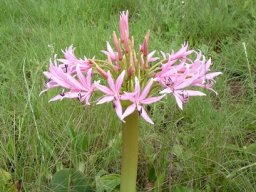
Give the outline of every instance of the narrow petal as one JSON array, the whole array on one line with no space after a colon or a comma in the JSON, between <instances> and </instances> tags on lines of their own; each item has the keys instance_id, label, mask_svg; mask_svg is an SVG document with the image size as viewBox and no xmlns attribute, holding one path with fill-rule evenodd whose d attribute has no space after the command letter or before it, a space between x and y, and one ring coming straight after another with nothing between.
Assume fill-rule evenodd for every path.
<instances>
[{"instance_id":1,"label":"narrow petal","mask_svg":"<svg viewBox=\"0 0 256 192\"><path fill-rule=\"evenodd\" d=\"M140 96L141 101L142 100L145 99L150 91L150 89L153 83L153 79L151 78L148 82L143 91L141 95Z\"/></svg>"},{"instance_id":2,"label":"narrow petal","mask_svg":"<svg viewBox=\"0 0 256 192\"><path fill-rule=\"evenodd\" d=\"M223 73L221 72L216 72L212 73L206 74L205 78L208 79L212 79L216 77L217 76L221 75Z\"/></svg>"},{"instance_id":3,"label":"narrow petal","mask_svg":"<svg viewBox=\"0 0 256 192\"><path fill-rule=\"evenodd\" d=\"M57 100L61 100L65 98L70 98L70 99L74 98L78 98L79 96L79 92L65 92L67 93L60 94L56 96L49 100L49 102L56 101Z\"/></svg>"},{"instance_id":4,"label":"narrow petal","mask_svg":"<svg viewBox=\"0 0 256 192\"><path fill-rule=\"evenodd\" d=\"M141 115L148 123L153 124L154 124L150 117L149 117L147 113L143 107L141 107Z\"/></svg>"},{"instance_id":5,"label":"narrow petal","mask_svg":"<svg viewBox=\"0 0 256 192\"><path fill-rule=\"evenodd\" d=\"M183 105L182 101L178 95L174 94L173 94L176 100L178 106L182 111L183 109Z\"/></svg>"},{"instance_id":6,"label":"narrow petal","mask_svg":"<svg viewBox=\"0 0 256 192\"><path fill-rule=\"evenodd\" d=\"M187 92L188 96L206 96L206 94L202 92L198 91L190 90L184 90Z\"/></svg>"},{"instance_id":7,"label":"narrow petal","mask_svg":"<svg viewBox=\"0 0 256 192\"><path fill-rule=\"evenodd\" d=\"M195 77L191 77L193 78L186 79L181 83L177 86L175 86L175 90L176 89L179 90L177 89L182 89L191 85L196 78Z\"/></svg>"},{"instance_id":8,"label":"narrow petal","mask_svg":"<svg viewBox=\"0 0 256 192\"><path fill-rule=\"evenodd\" d=\"M118 116L120 120L124 120L122 118L122 106L120 102L120 100L115 100L114 103L115 108L117 116Z\"/></svg>"},{"instance_id":9,"label":"narrow petal","mask_svg":"<svg viewBox=\"0 0 256 192\"><path fill-rule=\"evenodd\" d=\"M117 86L115 86L117 91L120 92L120 91L123 81L125 75L125 71L123 71L118 77L116 80L116 81L115 85Z\"/></svg>"},{"instance_id":10,"label":"narrow petal","mask_svg":"<svg viewBox=\"0 0 256 192\"><path fill-rule=\"evenodd\" d=\"M167 88L159 92L160 94L173 93L173 90L171 88Z\"/></svg>"},{"instance_id":11,"label":"narrow petal","mask_svg":"<svg viewBox=\"0 0 256 192\"><path fill-rule=\"evenodd\" d=\"M57 101L58 100L62 100L64 97L59 94L60 95L57 95L50 99L49 102Z\"/></svg>"},{"instance_id":12,"label":"narrow petal","mask_svg":"<svg viewBox=\"0 0 256 192\"><path fill-rule=\"evenodd\" d=\"M82 73L79 66L77 64L76 69L76 70L78 78L83 85L86 86L86 79Z\"/></svg>"},{"instance_id":13,"label":"narrow petal","mask_svg":"<svg viewBox=\"0 0 256 192\"><path fill-rule=\"evenodd\" d=\"M123 119L135 111L136 105L134 102L132 105L128 106L124 113L123 114L121 119Z\"/></svg>"},{"instance_id":14,"label":"narrow petal","mask_svg":"<svg viewBox=\"0 0 256 192\"><path fill-rule=\"evenodd\" d=\"M95 87L99 90L107 95L113 95L113 93L108 87L101 85L97 82L93 84L95 85Z\"/></svg>"},{"instance_id":15,"label":"narrow petal","mask_svg":"<svg viewBox=\"0 0 256 192\"><path fill-rule=\"evenodd\" d=\"M101 104L112 101L114 100L114 96L104 96L97 102L97 106L99 104Z\"/></svg>"},{"instance_id":16,"label":"narrow petal","mask_svg":"<svg viewBox=\"0 0 256 192\"><path fill-rule=\"evenodd\" d=\"M136 76L135 78L135 93L136 91L137 95L140 95L140 83L138 78Z\"/></svg>"},{"instance_id":17,"label":"narrow petal","mask_svg":"<svg viewBox=\"0 0 256 192\"><path fill-rule=\"evenodd\" d=\"M135 92L129 93L131 92L124 92L124 94L120 96L121 100L130 100L131 102L135 102L135 98L134 98L137 93Z\"/></svg>"},{"instance_id":18,"label":"narrow petal","mask_svg":"<svg viewBox=\"0 0 256 192\"><path fill-rule=\"evenodd\" d=\"M150 97L140 101L140 103L145 104L151 104L159 101L166 95L161 95L163 96L154 97Z\"/></svg>"},{"instance_id":19,"label":"narrow petal","mask_svg":"<svg viewBox=\"0 0 256 192\"><path fill-rule=\"evenodd\" d=\"M107 73L108 75L108 79L107 77L108 84L111 90L114 91L115 91L115 84L111 73L110 72L109 70Z\"/></svg>"},{"instance_id":20,"label":"narrow petal","mask_svg":"<svg viewBox=\"0 0 256 192\"><path fill-rule=\"evenodd\" d=\"M90 86L91 88L92 86L91 80L92 78L92 68L90 68L87 73L86 79L86 83L89 89Z\"/></svg>"},{"instance_id":21,"label":"narrow petal","mask_svg":"<svg viewBox=\"0 0 256 192\"><path fill-rule=\"evenodd\" d=\"M73 84L72 89L86 90L85 89L85 87L78 81L73 77L71 75L67 74L65 75L67 75L67 79L72 86Z\"/></svg>"},{"instance_id":22,"label":"narrow petal","mask_svg":"<svg viewBox=\"0 0 256 192\"><path fill-rule=\"evenodd\" d=\"M107 42L107 48L108 52L113 53L114 53L114 52L108 41Z\"/></svg>"}]
</instances>

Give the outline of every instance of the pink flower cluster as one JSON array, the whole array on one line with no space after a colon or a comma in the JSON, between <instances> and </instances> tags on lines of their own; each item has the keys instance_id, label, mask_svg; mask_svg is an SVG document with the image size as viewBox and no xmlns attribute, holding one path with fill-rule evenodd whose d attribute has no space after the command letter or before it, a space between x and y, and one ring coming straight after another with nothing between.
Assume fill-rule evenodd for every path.
<instances>
[{"instance_id":1,"label":"pink flower cluster","mask_svg":"<svg viewBox=\"0 0 256 192\"><path fill-rule=\"evenodd\" d=\"M108 57L104 60L98 60L94 58L88 59L86 57L83 59L77 58L74 53L75 49L71 46L64 51L64 59L59 59L55 56L54 61L50 61L50 66L48 71L43 73L48 79L45 85L46 89L41 92L49 91L47 90L58 87L62 88L61 93L50 100L51 101L61 100L65 98L77 98L86 105L90 105L90 99L93 93L97 91L102 93L102 97L97 100L97 104L100 104L112 102L117 115L121 121L125 122L125 118L136 110L148 123L154 124L143 106L157 102L164 98L168 94L173 95L179 107L183 109L183 103L187 102L190 96L205 96L203 92L193 90L193 87L199 87L208 89L214 91L212 87L215 82L214 78L221 74L221 72L210 72L211 60L206 60L200 51L188 50L188 45L184 44L178 52L162 53L162 57L161 61L158 57L154 57L155 51L148 52L148 48L150 33L148 32L145 37L143 42L140 46L139 52L136 52L133 37L130 37L128 23L128 11L120 13L120 40L113 31L113 38L115 49L112 48L109 42L107 42L107 50L101 51ZM196 54L196 59L189 58L191 54Z\"/></svg>"}]
</instances>

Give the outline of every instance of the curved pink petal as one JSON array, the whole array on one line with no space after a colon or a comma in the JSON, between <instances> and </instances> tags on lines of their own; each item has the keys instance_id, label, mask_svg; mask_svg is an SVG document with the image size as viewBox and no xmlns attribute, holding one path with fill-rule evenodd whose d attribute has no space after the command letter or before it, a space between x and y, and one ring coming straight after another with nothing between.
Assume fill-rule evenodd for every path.
<instances>
[{"instance_id":1,"label":"curved pink petal","mask_svg":"<svg viewBox=\"0 0 256 192\"><path fill-rule=\"evenodd\" d=\"M221 75L223 73L221 72L215 72L207 74L205 76L206 79L212 79L216 77L217 76Z\"/></svg>"},{"instance_id":2,"label":"curved pink petal","mask_svg":"<svg viewBox=\"0 0 256 192\"><path fill-rule=\"evenodd\" d=\"M61 100L65 98L72 98L70 99L74 98L78 98L79 94L79 92L68 92L61 94L57 95L49 100L49 102L56 101L57 100Z\"/></svg>"},{"instance_id":3,"label":"curved pink petal","mask_svg":"<svg viewBox=\"0 0 256 192\"><path fill-rule=\"evenodd\" d=\"M124 113L123 114L121 119L123 119L135 111L136 107L136 105L134 102L132 105L128 106Z\"/></svg>"},{"instance_id":4,"label":"curved pink petal","mask_svg":"<svg viewBox=\"0 0 256 192\"><path fill-rule=\"evenodd\" d=\"M196 78L195 77L191 77L191 78L186 79L178 85L173 88L176 89L179 90L177 89L182 89L191 85Z\"/></svg>"},{"instance_id":5,"label":"curved pink petal","mask_svg":"<svg viewBox=\"0 0 256 192\"><path fill-rule=\"evenodd\" d=\"M118 77L116 80L115 86L117 91L120 92L121 87L124 79L125 73L125 71L123 71Z\"/></svg>"},{"instance_id":6,"label":"curved pink petal","mask_svg":"<svg viewBox=\"0 0 256 192\"><path fill-rule=\"evenodd\" d=\"M88 89L90 87L91 89L92 85L91 81L92 77L92 68L91 68L87 71L86 82Z\"/></svg>"},{"instance_id":7,"label":"curved pink petal","mask_svg":"<svg viewBox=\"0 0 256 192\"><path fill-rule=\"evenodd\" d=\"M141 107L141 114L140 112L141 115L148 123L153 124L154 124L150 117L149 117L147 113L143 107Z\"/></svg>"},{"instance_id":8,"label":"curved pink petal","mask_svg":"<svg viewBox=\"0 0 256 192\"><path fill-rule=\"evenodd\" d=\"M173 95L174 95L176 102L178 106L182 111L183 109L183 105L182 101L178 95L174 93Z\"/></svg>"},{"instance_id":9,"label":"curved pink petal","mask_svg":"<svg viewBox=\"0 0 256 192\"><path fill-rule=\"evenodd\" d=\"M173 93L174 91L174 89L172 89L168 87L168 88L165 89L159 92L160 94Z\"/></svg>"},{"instance_id":10,"label":"curved pink petal","mask_svg":"<svg viewBox=\"0 0 256 192\"><path fill-rule=\"evenodd\" d=\"M110 88L112 91L113 93L115 90L115 84L111 73L110 72L109 70L107 73L108 75L108 79L107 77L108 84Z\"/></svg>"},{"instance_id":11,"label":"curved pink petal","mask_svg":"<svg viewBox=\"0 0 256 192\"><path fill-rule=\"evenodd\" d=\"M76 69L76 70L78 78L84 87L85 86L87 85L86 80L86 79L82 73L79 66L77 64Z\"/></svg>"},{"instance_id":12,"label":"curved pink petal","mask_svg":"<svg viewBox=\"0 0 256 192\"><path fill-rule=\"evenodd\" d=\"M135 98L134 98L137 93L135 92L129 93L131 92L124 92L124 94L120 96L121 100L129 100L134 103L135 102Z\"/></svg>"},{"instance_id":13,"label":"curved pink petal","mask_svg":"<svg viewBox=\"0 0 256 192\"><path fill-rule=\"evenodd\" d=\"M116 113L120 120L124 120L122 118L122 106L119 100L114 100L114 105Z\"/></svg>"},{"instance_id":14,"label":"curved pink petal","mask_svg":"<svg viewBox=\"0 0 256 192\"><path fill-rule=\"evenodd\" d=\"M104 96L97 102L97 106L99 104L101 104L112 101L114 100L114 96Z\"/></svg>"},{"instance_id":15,"label":"curved pink petal","mask_svg":"<svg viewBox=\"0 0 256 192\"><path fill-rule=\"evenodd\" d=\"M141 101L142 100L145 99L150 91L150 89L153 83L153 79L151 78L148 82L140 96Z\"/></svg>"},{"instance_id":16,"label":"curved pink petal","mask_svg":"<svg viewBox=\"0 0 256 192\"><path fill-rule=\"evenodd\" d=\"M151 104L159 101L166 95L161 95L163 96L154 97L150 97L140 101L140 103L145 104Z\"/></svg>"},{"instance_id":17,"label":"curved pink petal","mask_svg":"<svg viewBox=\"0 0 256 192\"><path fill-rule=\"evenodd\" d=\"M72 86L70 84L66 83L67 82L63 80L58 78L59 77L56 77L52 75L51 78L52 80L61 86L65 88L72 89Z\"/></svg>"},{"instance_id":18,"label":"curved pink petal","mask_svg":"<svg viewBox=\"0 0 256 192\"><path fill-rule=\"evenodd\" d=\"M67 74L66 73L67 76L66 77L69 82L72 86L71 90L72 89L85 90L85 87L78 81L73 77L71 75Z\"/></svg>"},{"instance_id":19,"label":"curved pink petal","mask_svg":"<svg viewBox=\"0 0 256 192\"><path fill-rule=\"evenodd\" d=\"M133 92L136 92L139 97L140 94L140 83L138 78L136 76L135 79L135 91Z\"/></svg>"},{"instance_id":20,"label":"curved pink petal","mask_svg":"<svg viewBox=\"0 0 256 192\"><path fill-rule=\"evenodd\" d=\"M107 95L112 95L113 93L108 87L101 85L100 84L96 82L95 84L94 82L95 87L99 90Z\"/></svg>"},{"instance_id":21,"label":"curved pink petal","mask_svg":"<svg viewBox=\"0 0 256 192\"><path fill-rule=\"evenodd\" d=\"M189 90L185 90L189 97L190 96L206 96L206 94L200 91Z\"/></svg>"}]
</instances>

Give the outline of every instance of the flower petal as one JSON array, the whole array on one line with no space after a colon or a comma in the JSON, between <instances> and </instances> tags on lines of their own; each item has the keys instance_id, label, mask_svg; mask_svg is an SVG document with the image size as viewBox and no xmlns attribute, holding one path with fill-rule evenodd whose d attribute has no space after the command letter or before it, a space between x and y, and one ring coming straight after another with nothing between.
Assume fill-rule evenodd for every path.
<instances>
[{"instance_id":1,"label":"flower petal","mask_svg":"<svg viewBox=\"0 0 256 192\"><path fill-rule=\"evenodd\" d=\"M111 73L110 72L109 70L107 73L108 75L108 79L107 77L108 84L110 88L114 93L115 89L115 84Z\"/></svg>"},{"instance_id":2,"label":"flower petal","mask_svg":"<svg viewBox=\"0 0 256 192\"><path fill-rule=\"evenodd\" d=\"M97 106L99 104L101 104L112 101L114 100L114 96L104 96L97 102Z\"/></svg>"},{"instance_id":3,"label":"flower petal","mask_svg":"<svg viewBox=\"0 0 256 192\"><path fill-rule=\"evenodd\" d=\"M141 107L141 115L148 123L153 124L154 124L150 117L149 117L147 113L143 107Z\"/></svg>"},{"instance_id":4,"label":"flower petal","mask_svg":"<svg viewBox=\"0 0 256 192\"><path fill-rule=\"evenodd\" d=\"M117 91L120 92L120 91L123 81L125 74L125 69L118 77L116 80L115 86Z\"/></svg>"},{"instance_id":5,"label":"flower petal","mask_svg":"<svg viewBox=\"0 0 256 192\"><path fill-rule=\"evenodd\" d=\"M136 105L134 102L132 105L128 106L124 113L123 114L121 119L123 119L135 111Z\"/></svg>"},{"instance_id":6,"label":"flower petal","mask_svg":"<svg viewBox=\"0 0 256 192\"><path fill-rule=\"evenodd\" d=\"M150 89L153 83L153 79L151 78L148 82L140 96L141 101L142 100L145 99L150 91Z\"/></svg>"},{"instance_id":7,"label":"flower petal","mask_svg":"<svg viewBox=\"0 0 256 192\"><path fill-rule=\"evenodd\" d=\"M137 95L140 95L140 83L138 78L136 76L135 78L135 91L133 91L137 93Z\"/></svg>"},{"instance_id":8,"label":"flower petal","mask_svg":"<svg viewBox=\"0 0 256 192\"><path fill-rule=\"evenodd\" d=\"M223 73L221 72L216 72L212 73L206 74L205 78L208 79L212 79L216 77L217 76L221 75Z\"/></svg>"},{"instance_id":9,"label":"flower petal","mask_svg":"<svg viewBox=\"0 0 256 192\"><path fill-rule=\"evenodd\" d=\"M206 96L206 94L200 91L188 90L184 90L187 92L188 96Z\"/></svg>"},{"instance_id":10,"label":"flower petal","mask_svg":"<svg viewBox=\"0 0 256 192\"><path fill-rule=\"evenodd\" d=\"M161 95L163 96L154 97L150 97L140 101L140 103L145 104L151 104L159 101L166 95Z\"/></svg>"},{"instance_id":11,"label":"flower petal","mask_svg":"<svg viewBox=\"0 0 256 192\"><path fill-rule=\"evenodd\" d=\"M175 94L173 94L176 100L176 102L178 106L181 110L183 110L183 106L181 105L183 105L182 101L178 95L174 93Z\"/></svg>"},{"instance_id":12,"label":"flower petal","mask_svg":"<svg viewBox=\"0 0 256 192\"><path fill-rule=\"evenodd\" d=\"M49 100L49 102L60 100L64 99L65 98L72 98L70 99L74 98L78 98L79 96L79 92L68 92L61 94L57 95Z\"/></svg>"},{"instance_id":13,"label":"flower petal","mask_svg":"<svg viewBox=\"0 0 256 192\"><path fill-rule=\"evenodd\" d=\"M84 87L85 85L86 87L86 79L82 73L78 64L76 67L76 70L78 78Z\"/></svg>"},{"instance_id":14,"label":"flower petal","mask_svg":"<svg viewBox=\"0 0 256 192\"><path fill-rule=\"evenodd\" d=\"M94 84L96 88L107 95L113 95L113 93L108 87L101 85L97 82L94 83Z\"/></svg>"},{"instance_id":15,"label":"flower petal","mask_svg":"<svg viewBox=\"0 0 256 192\"><path fill-rule=\"evenodd\" d=\"M122 120L123 122L122 115L122 106L120 102L120 100L114 100L114 104L117 116L121 119L119 120Z\"/></svg>"}]
</instances>

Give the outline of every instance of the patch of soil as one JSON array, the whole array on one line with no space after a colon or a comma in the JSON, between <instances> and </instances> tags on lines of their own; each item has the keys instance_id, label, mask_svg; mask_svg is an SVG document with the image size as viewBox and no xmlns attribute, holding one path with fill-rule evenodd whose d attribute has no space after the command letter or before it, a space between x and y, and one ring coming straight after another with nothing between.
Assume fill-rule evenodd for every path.
<instances>
[{"instance_id":1,"label":"patch of soil","mask_svg":"<svg viewBox=\"0 0 256 192\"><path fill-rule=\"evenodd\" d=\"M241 81L237 80L233 80L228 83L229 87L229 93L234 99L238 99L246 95L246 88L242 83Z\"/></svg>"}]
</instances>

